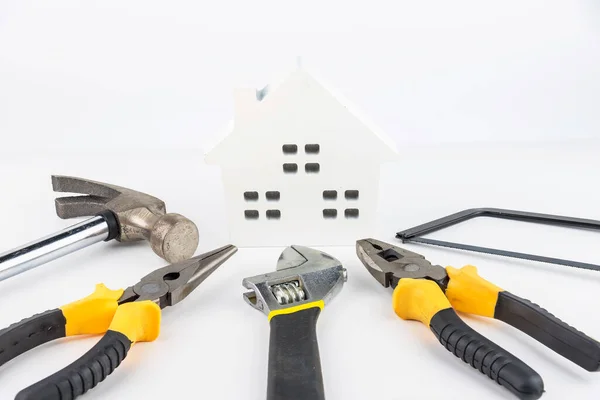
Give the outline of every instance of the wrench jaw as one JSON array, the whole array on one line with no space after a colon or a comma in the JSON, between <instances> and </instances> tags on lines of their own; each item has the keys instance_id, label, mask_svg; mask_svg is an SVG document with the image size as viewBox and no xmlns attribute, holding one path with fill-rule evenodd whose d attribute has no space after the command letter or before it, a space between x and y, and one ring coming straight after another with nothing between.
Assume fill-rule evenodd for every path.
<instances>
[{"instance_id":1,"label":"wrench jaw","mask_svg":"<svg viewBox=\"0 0 600 400\"><path fill-rule=\"evenodd\" d=\"M294 285L301 290L295 293L307 293L306 285L304 281L302 271L288 269L285 271L278 271L247 278L243 280L242 285L250 291L243 294L244 300L252 307L264 313L268 316L271 311L283 309L290 305L287 303L280 303L275 293L277 287L281 288L289 284ZM292 305L299 305L308 302L298 296L298 300Z\"/></svg>"},{"instance_id":2,"label":"wrench jaw","mask_svg":"<svg viewBox=\"0 0 600 400\"><path fill-rule=\"evenodd\" d=\"M303 246L292 245L292 246L286 248L281 254L277 263L277 271L299 267L306 264L319 266L321 268L332 267L341 263L338 260L326 253L318 250Z\"/></svg>"},{"instance_id":3,"label":"wrench jaw","mask_svg":"<svg viewBox=\"0 0 600 400\"><path fill-rule=\"evenodd\" d=\"M244 300L251 306L267 315L274 311L322 300L327 305L341 290L347 278L347 271L338 260L327 254L310 248L299 246L290 246L283 251L278 262L277 271L269 273L246 278L242 281L242 285L250 291L243 294Z\"/></svg>"}]
</instances>

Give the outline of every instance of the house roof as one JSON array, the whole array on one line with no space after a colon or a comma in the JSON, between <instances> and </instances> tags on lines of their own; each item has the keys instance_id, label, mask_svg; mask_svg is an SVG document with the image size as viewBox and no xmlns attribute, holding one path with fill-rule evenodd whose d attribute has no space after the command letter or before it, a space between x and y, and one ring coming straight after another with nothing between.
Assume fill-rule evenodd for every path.
<instances>
[{"instance_id":1,"label":"house roof","mask_svg":"<svg viewBox=\"0 0 600 400\"><path fill-rule=\"evenodd\" d=\"M306 68L298 66L298 68L283 75L272 83L262 88L256 90L256 99L260 102L266 102L270 99L270 95L275 92L294 74L306 74L329 93L339 103L351 114L356 118L376 137L389 149L394 158L397 154L397 150L396 143L381 129L372 121L354 104L347 99L337 90L327 83L320 77L312 71L307 71ZM235 119L231 119L228 123L213 139L205 148L205 156L207 156L226 142L228 138L235 128Z\"/></svg>"}]
</instances>

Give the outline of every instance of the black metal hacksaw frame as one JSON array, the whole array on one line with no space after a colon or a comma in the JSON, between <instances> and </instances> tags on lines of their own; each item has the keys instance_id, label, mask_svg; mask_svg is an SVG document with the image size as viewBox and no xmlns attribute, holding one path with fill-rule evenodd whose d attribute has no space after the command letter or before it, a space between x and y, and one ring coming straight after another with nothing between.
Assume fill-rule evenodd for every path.
<instances>
[{"instance_id":1,"label":"black metal hacksaw frame","mask_svg":"<svg viewBox=\"0 0 600 400\"><path fill-rule=\"evenodd\" d=\"M579 268L590 270L600 271L600 265L576 261L530 254L452 242L426 238L421 236L439 231L445 228L479 217L488 217L572 228L586 229L600 231L600 221L594 220L528 212L494 208L472 208L396 233L396 237L401 239L403 243L412 242L439 246L516 258Z\"/></svg>"}]
</instances>

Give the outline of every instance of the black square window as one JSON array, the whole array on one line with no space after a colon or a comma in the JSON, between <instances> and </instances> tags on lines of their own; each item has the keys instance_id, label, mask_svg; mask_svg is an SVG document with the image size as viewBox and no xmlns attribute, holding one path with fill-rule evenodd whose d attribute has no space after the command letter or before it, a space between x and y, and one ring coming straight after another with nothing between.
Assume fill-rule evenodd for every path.
<instances>
[{"instance_id":1,"label":"black square window","mask_svg":"<svg viewBox=\"0 0 600 400\"><path fill-rule=\"evenodd\" d=\"M346 190L345 193L345 198L349 200L357 200L359 197L359 191L357 190Z\"/></svg>"},{"instance_id":2,"label":"black square window","mask_svg":"<svg viewBox=\"0 0 600 400\"><path fill-rule=\"evenodd\" d=\"M323 217L326 219L332 219L337 217L337 210L335 209L323 209Z\"/></svg>"},{"instance_id":3,"label":"black square window","mask_svg":"<svg viewBox=\"0 0 600 400\"><path fill-rule=\"evenodd\" d=\"M359 216L359 210L355 208L348 208L350 209L346 209L344 213L346 218L358 218Z\"/></svg>"},{"instance_id":4,"label":"black square window","mask_svg":"<svg viewBox=\"0 0 600 400\"><path fill-rule=\"evenodd\" d=\"M257 201L259 196L257 191L247 191L245 192L244 193L244 199L247 201Z\"/></svg>"},{"instance_id":5,"label":"black square window","mask_svg":"<svg viewBox=\"0 0 600 400\"><path fill-rule=\"evenodd\" d=\"M272 201L276 201L280 200L280 192L278 191L267 191L265 194L266 199Z\"/></svg>"},{"instance_id":6,"label":"black square window","mask_svg":"<svg viewBox=\"0 0 600 400\"><path fill-rule=\"evenodd\" d=\"M281 215L281 211L277 209L266 210L266 215L267 219L280 219Z\"/></svg>"},{"instance_id":7,"label":"black square window","mask_svg":"<svg viewBox=\"0 0 600 400\"><path fill-rule=\"evenodd\" d=\"M259 215L259 214L258 210L245 210L244 213L246 219L258 219Z\"/></svg>"},{"instance_id":8,"label":"black square window","mask_svg":"<svg viewBox=\"0 0 600 400\"><path fill-rule=\"evenodd\" d=\"M298 151L298 146L295 144L285 144L282 146L282 150L284 154L296 154Z\"/></svg>"},{"instance_id":9,"label":"black square window","mask_svg":"<svg viewBox=\"0 0 600 400\"><path fill-rule=\"evenodd\" d=\"M323 191L323 199L328 200L336 200L337 198L337 191L335 190L327 190Z\"/></svg>"},{"instance_id":10,"label":"black square window","mask_svg":"<svg viewBox=\"0 0 600 400\"><path fill-rule=\"evenodd\" d=\"M298 165L295 163L284 163L283 166L283 171L286 173L296 173L298 169Z\"/></svg>"},{"instance_id":11,"label":"black square window","mask_svg":"<svg viewBox=\"0 0 600 400\"><path fill-rule=\"evenodd\" d=\"M306 144L305 147L305 152L309 154L318 154L320 151L320 145L318 144Z\"/></svg>"},{"instance_id":12,"label":"black square window","mask_svg":"<svg viewBox=\"0 0 600 400\"><path fill-rule=\"evenodd\" d=\"M306 163L305 166L305 172L308 173L318 173L320 170L320 164L318 163Z\"/></svg>"}]
</instances>

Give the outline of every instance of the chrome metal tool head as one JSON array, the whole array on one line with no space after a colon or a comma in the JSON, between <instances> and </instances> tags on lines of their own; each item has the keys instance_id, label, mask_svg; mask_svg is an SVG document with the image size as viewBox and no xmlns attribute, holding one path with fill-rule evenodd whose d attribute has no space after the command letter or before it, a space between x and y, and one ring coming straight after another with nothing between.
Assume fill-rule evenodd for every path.
<instances>
[{"instance_id":1,"label":"chrome metal tool head","mask_svg":"<svg viewBox=\"0 0 600 400\"><path fill-rule=\"evenodd\" d=\"M119 304L128 302L150 300L155 302L162 308L175 305L185 298L222 264L238 251L234 245L227 245L184 261L155 270L144 277L136 284L127 288L119 300Z\"/></svg>"},{"instance_id":2,"label":"chrome metal tool head","mask_svg":"<svg viewBox=\"0 0 600 400\"><path fill-rule=\"evenodd\" d=\"M448 277L444 268L438 265L433 265L423 256L417 253L374 239L361 239L356 242L356 252L358 257L373 277L385 287L395 287L400 279L404 278L423 279L429 279L435 281L444 289Z\"/></svg>"},{"instance_id":3,"label":"chrome metal tool head","mask_svg":"<svg viewBox=\"0 0 600 400\"><path fill-rule=\"evenodd\" d=\"M56 211L58 216L64 219L76 217L96 215L107 210L111 211L117 220L119 227L119 232L116 239L121 242L145 240L149 241L154 252L162 258L170 262L176 262L184 260L192 256L196 250L199 242L199 234L196 225L189 219L179 214L166 213L165 203L159 199L144 193L110 184L80 178L64 176L52 176L53 190L57 192L65 192L82 194L84 196L76 196L60 197L55 200Z\"/></svg>"},{"instance_id":4,"label":"chrome metal tool head","mask_svg":"<svg viewBox=\"0 0 600 400\"><path fill-rule=\"evenodd\" d=\"M343 283L347 281L347 270L342 266L341 262L328 254L311 248L295 245L286 248L280 255L275 272L260 275L243 279L242 285L251 291L243 294L246 303L268 315L272 311L321 300L326 304L341 290Z\"/></svg>"}]
</instances>

